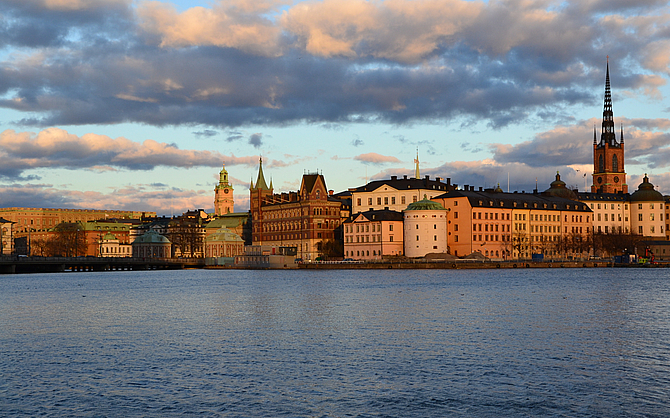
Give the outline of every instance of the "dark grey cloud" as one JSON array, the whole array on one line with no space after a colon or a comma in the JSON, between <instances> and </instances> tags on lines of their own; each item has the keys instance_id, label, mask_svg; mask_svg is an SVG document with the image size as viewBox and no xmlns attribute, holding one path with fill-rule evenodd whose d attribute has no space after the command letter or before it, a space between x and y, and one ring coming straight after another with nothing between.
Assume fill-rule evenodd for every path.
<instances>
[{"instance_id":1,"label":"dark grey cloud","mask_svg":"<svg viewBox=\"0 0 670 418\"><path fill-rule=\"evenodd\" d=\"M208 138L211 137L218 135L218 131L208 129L204 129L206 130L193 132L194 135L199 138L204 137Z\"/></svg>"},{"instance_id":2,"label":"dark grey cloud","mask_svg":"<svg viewBox=\"0 0 670 418\"><path fill-rule=\"evenodd\" d=\"M250 135L248 143L256 148L262 147L263 143L263 134L259 133L255 133L251 135Z\"/></svg>"},{"instance_id":3,"label":"dark grey cloud","mask_svg":"<svg viewBox=\"0 0 670 418\"><path fill-rule=\"evenodd\" d=\"M356 56L309 54L299 45L282 41L277 55L255 54L253 47L239 49L206 43L189 47L161 47L157 34L145 31L127 2L103 1L79 10L47 10L41 1L7 0L1 3L0 14L12 17L0 24L0 39L8 46L23 46L37 53L33 58L8 58L0 64L0 106L26 113L26 117L14 122L30 126L104 124L128 122L159 126L196 125L230 128L256 124L283 125L314 122L330 128L353 122L385 122L397 124L459 120L466 125L484 121L494 129L518 123L562 121L569 106L601 102L605 55L611 55L616 89L651 89L666 79L663 70L650 64L648 45L670 39L670 33L661 29L662 16L647 24L634 19L635 13L652 15L665 5L661 1L569 2L550 13L534 2L488 2L469 24L465 24L452 35L442 37L420 57L421 65L383 54L392 45L391 38L367 43L361 39L351 47ZM628 11L630 19L603 21L603 12ZM226 140L233 141L246 137L230 134ZM534 16L547 12L544 20ZM385 48L381 53L369 48Z\"/></svg>"}]
</instances>

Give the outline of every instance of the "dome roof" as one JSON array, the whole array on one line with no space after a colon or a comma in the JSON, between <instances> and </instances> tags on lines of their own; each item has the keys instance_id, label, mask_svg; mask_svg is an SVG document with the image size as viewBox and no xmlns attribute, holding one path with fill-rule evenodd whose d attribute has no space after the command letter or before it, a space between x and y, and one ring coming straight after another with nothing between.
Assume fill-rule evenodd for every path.
<instances>
[{"instance_id":1,"label":"dome roof","mask_svg":"<svg viewBox=\"0 0 670 418\"><path fill-rule=\"evenodd\" d=\"M420 201L409 204L405 211L417 210L446 210L440 203L428 200L426 195L424 195L424 199Z\"/></svg>"},{"instance_id":2,"label":"dome roof","mask_svg":"<svg viewBox=\"0 0 670 418\"><path fill-rule=\"evenodd\" d=\"M111 232L107 232L102 238L102 240L117 240L117 238Z\"/></svg>"},{"instance_id":3,"label":"dome roof","mask_svg":"<svg viewBox=\"0 0 670 418\"><path fill-rule=\"evenodd\" d=\"M217 231L210 235L206 238L206 242L243 242L242 238L237 234L230 229L225 227L221 227Z\"/></svg>"},{"instance_id":4,"label":"dome roof","mask_svg":"<svg viewBox=\"0 0 670 418\"><path fill-rule=\"evenodd\" d=\"M555 181L550 184L550 188L543 193L546 195L568 199L573 200L578 200L578 198L574 191L571 190L566 187L566 183L560 179L560 174L557 172Z\"/></svg>"},{"instance_id":5,"label":"dome roof","mask_svg":"<svg viewBox=\"0 0 670 418\"><path fill-rule=\"evenodd\" d=\"M649 182L647 175L645 174L643 181L639 186L637 191L631 195L631 201L663 201L665 200L662 194L654 189L653 184Z\"/></svg>"},{"instance_id":6,"label":"dome roof","mask_svg":"<svg viewBox=\"0 0 670 418\"><path fill-rule=\"evenodd\" d=\"M154 231L149 231L144 234L140 236L135 239L134 243L171 243L165 236L161 235Z\"/></svg>"}]
</instances>

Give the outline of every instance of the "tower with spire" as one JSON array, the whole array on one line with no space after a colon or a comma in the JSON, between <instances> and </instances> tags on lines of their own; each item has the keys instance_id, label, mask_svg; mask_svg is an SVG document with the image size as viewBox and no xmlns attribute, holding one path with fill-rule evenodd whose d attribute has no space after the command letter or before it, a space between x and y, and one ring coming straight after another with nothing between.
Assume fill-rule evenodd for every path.
<instances>
[{"instance_id":1,"label":"tower with spire","mask_svg":"<svg viewBox=\"0 0 670 418\"><path fill-rule=\"evenodd\" d=\"M415 167L414 179L418 179L420 178L419 161L418 147L416 153L416 158L414 159Z\"/></svg>"},{"instance_id":2,"label":"tower with spire","mask_svg":"<svg viewBox=\"0 0 670 418\"><path fill-rule=\"evenodd\" d=\"M594 161L593 182L591 188L591 192L596 193L628 193L628 188L626 181L626 174L624 170L624 144L623 125L621 131L619 142L616 137L612 106L609 67L609 59L607 59L604 106L600 139L598 142L597 138L596 131L594 126L593 150Z\"/></svg>"},{"instance_id":3,"label":"tower with spire","mask_svg":"<svg viewBox=\"0 0 670 418\"><path fill-rule=\"evenodd\" d=\"M228 173L225 167L225 162L221 171L218 185L215 188L215 196L214 201L215 215L218 216L234 212L234 203L233 192L234 190L228 179Z\"/></svg>"},{"instance_id":4,"label":"tower with spire","mask_svg":"<svg viewBox=\"0 0 670 418\"><path fill-rule=\"evenodd\" d=\"M255 185L253 180L251 180L249 191L250 191L250 210L252 218L252 232L253 240L258 241L254 238L258 237L260 232L255 229L261 224L262 216L261 205L264 200L273 196L273 191L272 180L269 186L267 184L264 176L262 164L262 158L259 158L259 170Z\"/></svg>"}]
</instances>

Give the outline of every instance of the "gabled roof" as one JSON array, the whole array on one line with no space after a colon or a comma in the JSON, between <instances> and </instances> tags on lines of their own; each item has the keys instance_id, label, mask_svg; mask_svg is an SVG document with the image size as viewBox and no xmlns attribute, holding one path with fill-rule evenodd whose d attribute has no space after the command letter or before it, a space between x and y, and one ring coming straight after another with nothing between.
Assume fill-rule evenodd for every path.
<instances>
[{"instance_id":1,"label":"gabled roof","mask_svg":"<svg viewBox=\"0 0 670 418\"><path fill-rule=\"evenodd\" d=\"M307 191L307 193L312 193L317 182L320 177L325 189L326 185L325 180L321 174L311 173L313 174L304 174L302 179L302 183L301 190Z\"/></svg>"}]
</instances>

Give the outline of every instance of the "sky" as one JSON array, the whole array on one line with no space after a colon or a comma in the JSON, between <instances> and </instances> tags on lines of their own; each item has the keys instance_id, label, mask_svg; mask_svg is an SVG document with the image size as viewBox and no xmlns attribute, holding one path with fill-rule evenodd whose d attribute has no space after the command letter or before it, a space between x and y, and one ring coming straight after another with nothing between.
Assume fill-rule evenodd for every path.
<instances>
[{"instance_id":1,"label":"sky","mask_svg":"<svg viewBox=\"0 0 670 418\"><path fill-rule=\"evenodd\" d=\"M394 175L412 175L417 151L422 176L450 178L453 183L520 191L546 190L558 171L569 186L590 191L593 167L593 131L600 133L608 56L617 139L623 126L625 142L625 167L630 192L636 190L646 172L661 193L670 194L670 86L670 8L665 0L511 0L489 1L439 0L334 0L312 1L238 0L227 1L61 0L0 0L0 207L94 208L153 211L166 216L197 208L213 211L213 190L224 162L235 190L236 211L248 210L248 188L262 156L264 173L277 192L298 190L303 172L322 172L329 189L339 192Z\"/></svg>"}]
</instances>

